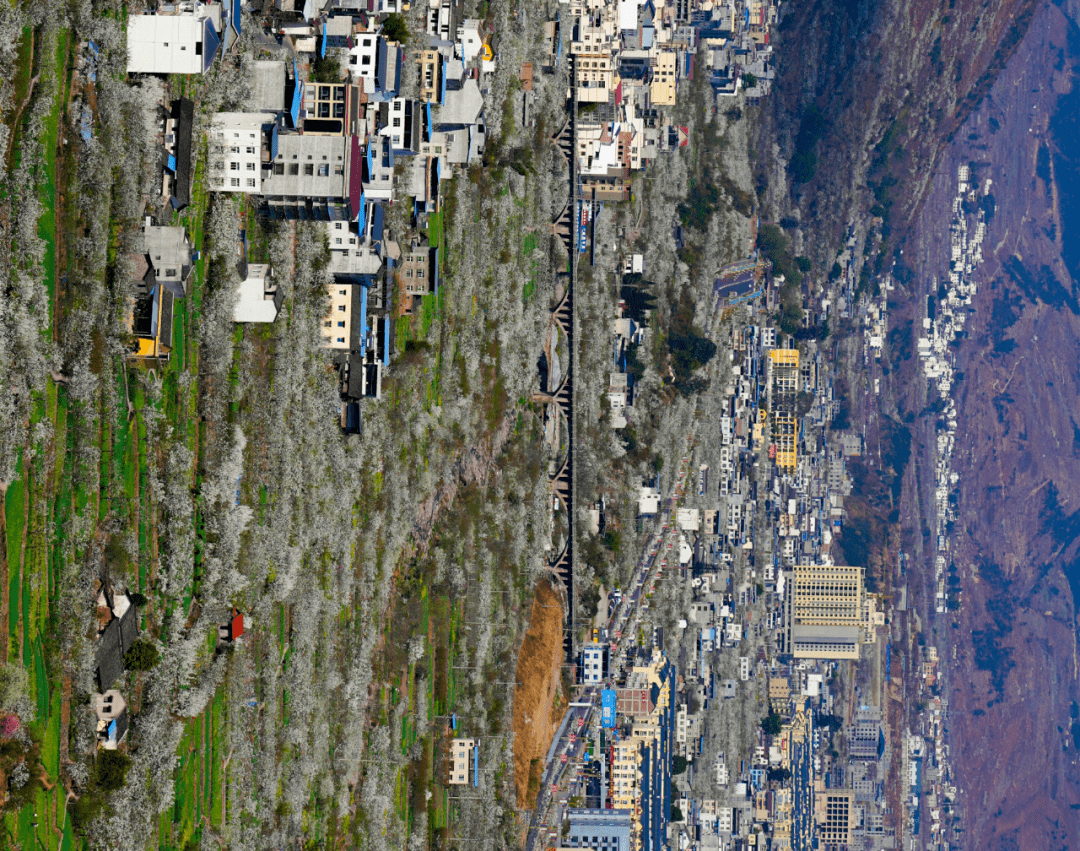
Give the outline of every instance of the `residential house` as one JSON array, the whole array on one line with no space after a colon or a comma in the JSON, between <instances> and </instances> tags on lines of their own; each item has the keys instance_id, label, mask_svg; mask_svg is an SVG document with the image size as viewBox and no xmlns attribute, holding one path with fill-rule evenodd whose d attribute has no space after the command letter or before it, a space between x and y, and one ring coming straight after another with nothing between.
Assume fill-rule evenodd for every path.
<instances>
[{"instance_id":1,"label":"residential house","mask_svg":"<svg viewBox=\"0 0 1080 851\"><path fill-rule=\"evenodd\" d=\"M158 14L130 15L126 22L128 53L128 73L165 75L174 74L202 74L210 67L221 43L222 19L222 6L218 3L182 3L178 5L163 7Z\"/></svg>"},{"instance_id":2,"label":"residential house","mask_svg":"<svg viewBox=\"0 0 1080 851\"><path fill-rule=\"evenodd\" d=\"M450 742L450 768L448 780L448 785L467 785L472 778L473 785L478 785L479 780L476 769L479 752L479 741L472 738L453 738Z\"/></svg>"},{"instance_id":3,"label":"residential house","mask_svg":"<svg viewBox=\"0 0 1080 851\"><path fill-rule=\"evenodd\" d=\"M208 161L209 187L220 192L261 194L264 174L263 164L273 155L277 138L276 114L268 112L234 113L215 113L211 121Z\"/></svg>"},{"instance_id":4,"label":"residential house","mask_svg":"<svg viewBox=\"0 0 1080 851\"><path fill-rule=\"evenodd\" d=\"M229 618L226 622L218 627L218 641L233 643L242 636L244 632L245 623L244 616L236 607L233 607Z\"/></svg>"},{"instance_id":5,"label":"residential house","mask_svg":"<svg viewBox=\"0 0 1080 851\"><path fill-rule=\"evenodd\" d=\"M418 309L423 296L437 291L438 284L439 258L438 248L429 246L426 241L415 240L403 251L396 272L399 285L404 291L402 306L405 314L410 314Z\"/></svg>"},{"instance_id":6,"label":"residential house","mask_svg":"<svg viewBox=\"0 0 1080 851\"><path fill-rule=\"evenodd\" d=\"M165 117L163 137L166 160L163 188L163 196L168 198L174 209L183 210L191 203L192 153L192 133L194 114L194 102L186 98L179 98L173 102Z\"/></svg>"},{"instance_id":7,"label":"residential house","mask_svg":"<svg viewBox=\"0 0 1080 851\"><path fill-rule=\"evenodd\" d=\"M269 323L275 321L281 306L283 297L273 278L269 264L244 264L246 273L238 285L238 297L234 307L234 321L240 323Z\"/></svg>"},{"instance_id":8,"label":"residential house","mask_svg":"<svg viewBox=\"0 0 1080 851\"><path fill-rule=\"evenodd\" d=\"M107 750L115 750L126 735L129 723L127 705L120 691L114 689L110 689L101 694L93 695L92 704L97 719L96 734L99 746Z\"/></svg>"},{"instance_id":9,"label":"residential house","mask_svg":"<svg viewBox=\"0 0 1080 851\"><path fill-rule=\"evenodd\" d=\"M100 585L96 600L98 625L98 638L95 653L95 671L98 690L105 693L124 671L123 657L138 637L139 632L136 607L126 593L114 591L106 581Z\"/></svg>"}]
</instances>

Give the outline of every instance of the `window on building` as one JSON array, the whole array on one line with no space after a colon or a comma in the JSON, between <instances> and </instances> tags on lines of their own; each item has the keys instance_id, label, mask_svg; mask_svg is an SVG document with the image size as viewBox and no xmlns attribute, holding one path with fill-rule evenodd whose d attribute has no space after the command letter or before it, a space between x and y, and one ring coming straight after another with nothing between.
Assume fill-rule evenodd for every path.
<instances>
[{"instance_id":1,"label":"window on building","mask_svg":"<svg viewBox=\"0 0 1080 851\"><path fill-rule=\"evenodd\" d=\"M337 323L337 327L342 328L346 327L345 326L345 322L344 321L340 321Z\"/></svg>"},{"instance_id":2,"label":"window on building","mask_svg":"<svg viewBox=\"0 0 1080 851\"><path fill-rule=\"evenodd\" d=\"M314 176L314 165L309 163L304 165L304 176Z\"/></svg>"},{"instance_id":3,"label":"window on building","mask_svg":"<svg viewBox=\"0 0 1080 851\"><path fill-rule=\"evenodd\" d=\"M337 86L334 91L334 101L345 101L345 86Z\"/></svg>"},{"instance_id":4,"label":"window on building","mask_svg":"<svg viewBox=\"0 0 1080 851\"><path fill-rule=\"evenodd\" d=\"M344 344L345 342L345 338L343 337L339 337L335 339L338 344Z\"/></svg>"},{"instance_id":5,"label":"window on building","mask_svg":"<svg viewBox=\"0 0 1080 851\"><path fill-rule=\"evenodd\" d=\"M337 293L341 296L346 296L347 294L347 290L345 289L339 289Z\"/></svg>"},{"instance_id":6,"label":"window on building","mask_svg":"<svg viewBox=\"0 0 1080 851\"><path fill-rule=\"evenodd\" d=\"M338 312L345 312L346 310L346 306L344 305L338 305Z\"/></svg>"},{"instance_id":7,"label":"window on building","mask_svg":"<svg viewBox=\"0 0 1080 851\"><path fill-rule=\"evenodd\" d=\"M334 172L335 176L339 176L343 174L343 165L334 165Z\"/></svg>"},{"instance_id":8,"label":"window on building","mask_svg":"<svg viewBox=\"0 0 1080 851\"><path fill-rule=\"evenodd\" d=\"M232 154L239 154L240 150L239 146L232 146L230 150Z\"/></svg>"},{"instance_id":9,"label":"window on building","mask_svg":"<svg viewBox=\"0 0 1080 851\"><path fill-rule=\"evenodd\" d=\"M329 177L329 165L325 163L318 165L318 177Z\"/></svg>"},{"instance_id":10,"label":"window on building","mask_svg":"<svg viewBox=\"0 0 1080 851\"><path fill-rule=\"evenodd\" d=\"M295 164L289 164L288 169L288 176L298 176L299 172L299 165L294 163Z\"/></svg>"},{"instance_id":11,"label":"window on building","mask_svg":"<svg viewBox=\"0 0 1080 851\"><path fill-rule=\"evenodd\" d=\"M239 178L231 178L230 183L231 187L239 187L240 183L239 182Z\"/></svg>"},{"instance_id":12,"label":"window on building","mask_svg":"<svg viewBox=\"0 0 1080 851\"><path fill-rule=\"evenodd\" d=\"M256 148L253 146L247 146L246 149L246 153L250 155L254 155L256 152Z\"/></svg>"},{"instance_id":13,"label":"window on building","mask_svg":"<svg viewBox=\"0 0 1080 851\"><path fill-rule=\"evenodd\" d=\"M230 161L230 171L238 171L240 168L240 164L235 161Z\"/></svg>"},{"instance_id":14,"label":"window on building","mask_svg":"<svg viewBox=\"0 0 1080 851\"><path fill-rule=\"evenodd\" d=\"M330 105L328 102L318 103L318 117L323 118L328 118L330 115Z\"/></svg>"},{"instance_id":15,"label":"window on building","mask_svg":"<svg viewBox=\"0 0 1080 851\"><path fill-rule=\"evenodd\" d=\"M395 128L401 128L401 117L395 116L392 120L392 126Z\"/></svg>"},{"instance_id":16,"label":"window on building","mask_svg":"<svg viewBox=\"0 0 1080 851\"><path fill-rule=\"evenodd\" d=\"M338 238L335 238L334 243L338 245L342 244L342 240L339 236Z\"/></svg>"},{"instance_id":17,"label":"window on building","mask_svg":"<svg viewBox=\"0 0 1080 851\"><path fill-rule=\"evenodd\" d=\"M256 186L256 182L254 178L248 178L246 182L248 187L250 188L254 188Z\"/></svg>"},{"instance_id":18,"label":"window on building","mask_svg":"<svg viewBox=\"0 0 1080 851\"><path fill-rule=\"evenodd\" d=\"M279 176L284 175L285 167L283 163L275 163L273 167L273 174Z\"/></svg>"},{"instance_id":19,"label":"window on building","mask_svg":"<svg viewBox=\"0 0 1080 851\"><path fill-rule=\"evenodd\" d=\"M328 320L324 322L324 328L331 328L332 326L332 321Z\"/></svg>"},{"instance_id":20,"label":"window on building","mask_svg":"<svg viewBox=\"0 0 1080 851\"><path fill-rule=\"evenodd\" d=\"M329 100L331 96L330 91L330 86L318 86L318 100Z\"/></svg>"},{"instance_id":21,"label":"window on building","mask_svg":"<svg viewBox=\"0 0 1080 851\"><path fill-rule=\"evenodd\" d=\"M249 162L247 163L246 164L246 170L249 171L256 171L256 164L254 163Z\"/></svg>"}]
</instances>

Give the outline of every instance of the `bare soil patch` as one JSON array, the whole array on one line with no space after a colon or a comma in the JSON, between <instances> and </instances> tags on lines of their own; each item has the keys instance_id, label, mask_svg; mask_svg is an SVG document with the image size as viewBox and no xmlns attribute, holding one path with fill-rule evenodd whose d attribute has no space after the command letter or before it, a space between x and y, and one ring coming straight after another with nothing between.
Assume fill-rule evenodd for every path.
<instances>
[{"instance_id":1,"label":"bare soil patch","mask_svg":"<svg viewBox=\"0 0 1080 851\"><path fill-rule=\"evenodd\" d=\"M560 689L559 667L562 650L563 609L560 600L548 580L544 579L538 583L527 630L518 657L513 721L514 737L514 775L517 806L522 810L536 803L528 800L530 766L534 758L542 764L557 728L559 719L554 712L555 701Z\"/></svg>"}]
</instances>

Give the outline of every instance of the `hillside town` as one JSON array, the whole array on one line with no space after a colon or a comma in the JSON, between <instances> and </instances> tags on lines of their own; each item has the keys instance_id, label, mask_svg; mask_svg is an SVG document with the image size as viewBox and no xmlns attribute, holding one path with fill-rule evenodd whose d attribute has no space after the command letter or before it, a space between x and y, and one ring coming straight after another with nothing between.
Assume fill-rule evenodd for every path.
<instances>
[{"instance_id":1,"label":"hillside town","mask_svg":"<svg viewBox=\"0 0 1080 851\"><path fill-rule=\"evenodd\" d=\"M907 588L881 588L881 552L871 552L866 490L898 495L911 437L872 446L850 421L829 323L860 327L865 362L879 362L889 334L890 278L868 298L857 274L860 241L850 227L823 296L795 275L813 268L747 200L748 250L706 273L705 308L687 301L687 337L705 355L655 355L660 329L640 192L666 162L698 155L685 106L738 120L773 94L779 0L559 0L529 61L509 61L488 3L436 0L210 0L125 9L126 74L153 175L121 228L106 214L100 256L120 282L110 340L94 338L92 357L109 390L56 370L34 406L67 426L69 387L93 395L111 420L81 425L95 449L76 463L104 481L72 488L48 522L92 512L101 524L62 557L33 548L42 508L12 502L8 524L11 646L34 675L38 717L49 721L48 769L83 797L70 822L61 782L40 834L28 787L12 835L99 843L156 817L161 848L246 840L284 848L288 831L324 820L311 842L347 842L381 818L384 846L448 848L475 838L480 811L528 850L586 848L614 851L791 851L944 847L956 795L939 658L908 613ZM510 343L475 289L434 350L429 333L445 306L451 212L465 191L524 208L520 178L536 177L540 147L547 153L543 209L501 223L527 255L547 239L551 303L542 367L509 393L498 370ZM916 355L940 395L936 603L940 613L960 606L950 587L946 527L954 518L952 351L971 302L990 189L961 168L952 214L953 266L937 300L929 300ZM489 689L524 685L505 671L520 650L528 590L541 584L559 599L561 655L551 670L553 723L524 779L504 776L517 756L504 701ZM664 389L691 399L695 422L677 433L682 456L656 446L617 496L593 493L584 511L571 475L588 429L625 456L648 424L647 369ZM77 585L83 673L72 735L72 676L50 695L45 656L57 670L55 639L41 638L65 558L89 568ZM95 115L102 46L72 34L74 152L95 152L107 130ZM614 547L617 501L633 519L632 572L619 588L581 566L581 541ZM595 348L601 413L596 423L574 424L575 386L582 345ZM461 393L459 416L440 433L443 348ZM573 302L587 286L605 298L605 322L584 328ZM280 373L267 364L302 349L303 321L287 336L304 299L313 356ZM76 469L74 438L47 462L49 488ZM18 567L40 556L46 585L20 600ZM198 83L237 86L229 108L204 108ZM434 517L457 503L464 531L456 551ZM502 297L523 315L538 282L515 279ZM427 404L388 424L378 416L406 396ZM688 268L681 211L663 225ZM479 524L487 503L519 512L504 526ZM3 722L31 753L30 727L13 712ZM223 335L200 310L213 299L226 306ZM511 818L505 790L518 780L528 793ZM484 232L494 204L470 209L470 226ZM439 468L429 458L455 440L461 455ZM305 537L288 525L294 516L331 532ZM527 555L477 551L505 537ZM466 323L482 328L469 352L457 351ZM286 422L304 437L266 449ZM146 787L114 816L113 801L140 782ZM520 276L515 253L499 244L499 264ZM279 404L276 422L238 411ZM517 439L515 469L504 468L506 442ZM154 669L169 668L168 686L147 685ZM313 729L324 752L305 763ZM515 22L537 13L514 5Z\"/></svg>"}]
</instances>

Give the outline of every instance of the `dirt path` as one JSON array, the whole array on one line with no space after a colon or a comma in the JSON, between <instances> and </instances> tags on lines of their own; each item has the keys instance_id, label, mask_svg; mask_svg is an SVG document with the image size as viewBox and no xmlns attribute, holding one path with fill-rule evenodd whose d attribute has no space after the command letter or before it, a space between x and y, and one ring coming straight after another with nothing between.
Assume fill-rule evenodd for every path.
<instances>
[{"instance_id":1,"label":"dirt path","mask_svg":"<svg viewBox=\"0 0 1080 851\"><path fill-rule=\"evenodd\" d=\"M545 579L538 583L527 630L519 653L516 674L517 686L514 696L513 728L514 732L514 778L517 808L526 809L533 803L528 800L528 788L531 762L534 758L543 761L556 731L559 719L554 714L555 699L560 690L560 664L562 648L563 608L553 586Z\"/></svg>"}]
</instances>

